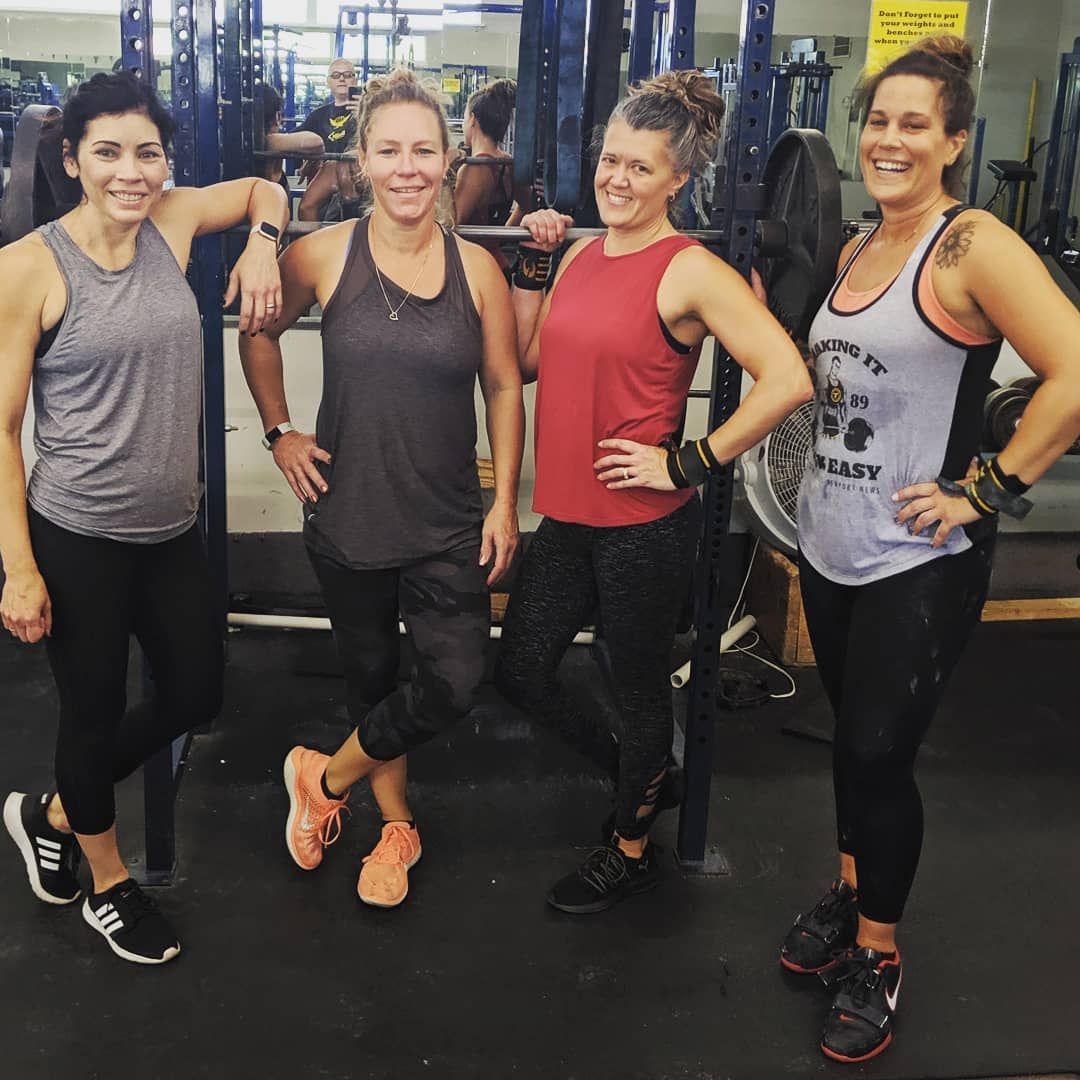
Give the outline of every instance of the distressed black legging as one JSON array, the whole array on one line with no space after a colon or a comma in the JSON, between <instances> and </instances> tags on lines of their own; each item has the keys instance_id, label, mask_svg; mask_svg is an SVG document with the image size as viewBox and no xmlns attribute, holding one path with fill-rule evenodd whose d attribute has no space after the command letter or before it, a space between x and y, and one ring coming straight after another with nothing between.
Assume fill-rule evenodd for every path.
<instances>
[{"instance_id":1,"label":"distressed black legging","mask_svg":"<svg viewBox=\"0 0 1080 1080\"><path fill-rule=\"evenodd\" d=\"M674 513L646 524L604 528L542 520L524 559L520 580L511 593L495 675L496 686L508 700L549 726L562 730L587 751L595 749L597 724L561 688L555 672L572 639L598 608L610 657L619 721L616 830L625 839L638 839L648 831L649 817L637 818L638 807L655 802L657 783L669 761L673 732L670 661L677 620L686 597L700 521L700 503L696 497Z\"/></svg>"},{"instance_id":2,"label":"distressed black legging","mask_svg":"<svg viewBox=\"0 0 1080 1080\"><path fill-rule=\"evenodd\" d=\"M177 538L160 543L136 544L85 536L67 531L28 509L32 548L53 605L53 630L45 644L59 695L60 713L55 760L57 788L70 824L76 833L98 835L114 824L114 786L177 736L213 718L221 707L223 674L223 638L213 604L202 541L196 525ZM147 657L153 677L153 700L125 708L130 634L134 634Z\"/></svg>"},{"instance_id":3,"label":"distressed black legging","mask_svg":"<svg viewBox=\"0 0 1080 1080\"><path fill-rule=\"evenodd\" d=\"M859 586L838 585L822 576L804 558L800 559L801 586L808 627L820 675L836 717L832 752L839 850L855 858L861 913L874 922L899 923L915 875L923 839L923 808L914 774L915 758L953 670L979 617L987 595L995 536L991 533L961 554L942 557L878 581Z\"/></svg>"}]
</instances>

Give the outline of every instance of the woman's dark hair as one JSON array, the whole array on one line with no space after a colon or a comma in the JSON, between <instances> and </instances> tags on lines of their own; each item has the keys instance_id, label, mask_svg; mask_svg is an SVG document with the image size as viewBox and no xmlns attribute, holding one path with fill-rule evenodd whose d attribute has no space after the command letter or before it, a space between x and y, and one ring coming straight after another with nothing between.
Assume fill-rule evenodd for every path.
<instances>
[{"instance_id":1,"label":"woman's dark hair","mask_svg":"<svg viewBox=\"0 0 1080 1080\"><path fill-rule=\"evenodd\" d=\"M67 101L63 109L62 136L70 144L72 156L76 154L90 122L100 116L139 112L144 113L158 129L163 149L168 151L175 128L172 116L161 103L152 87L128 72L109 74L99 73L80 85Z\"/></svg>"},{"instance_id":2,"label":"woman's dark hair","mask_svg":"<svg viewBox=\"0 0 1080 1080\"><path fill-rule=\"evenodd\" d=\"M940 35L920 40L878 72L862 83L857 92L856 100L864 117L872 107L877 90L886 78L901 75L919 76L938 82L946 135L952 136L969 129L975 110L975 95L968 78L974 64L972 48L961 38L951 35ZM944 166L941 180L944 190L955 197L963 198L963 173L966 167L965 155L961 154L953 164Z\"/></svg>"},{"instance_id":3,"label":"woman's dark hair","mask_svg":"<svg viewBox=\"0 0 1080 1080\"><path fill-rule=\"evenodd\" d=\"M281 96L274 87L266 83L258 83L255 88L254 100L257 111L261 115L264 134L270 134L278 120L278 114L282 111L283 105Z\"/></svg>"},{"instance_id":4,"label":"woman's dark hair","mask_svg":"<svg viewBox=\"0 0 1080 1080\"><path fill-rule=\"evenodd\" d=\"M472 115L482 132L497 143L501 142L506 133L516 102L516 83L512 80L504 78L492 82L471 94L467 104L467 111Z\"/></svg>"}]
</instances>

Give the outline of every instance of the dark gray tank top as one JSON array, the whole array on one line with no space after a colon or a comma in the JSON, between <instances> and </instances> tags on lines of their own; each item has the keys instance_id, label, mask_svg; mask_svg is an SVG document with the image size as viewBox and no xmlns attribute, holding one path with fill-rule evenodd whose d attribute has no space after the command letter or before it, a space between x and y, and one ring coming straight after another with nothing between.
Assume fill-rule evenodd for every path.
<instances>
[{"instance_id":1,"label":"dark gray tank top","mask_svg":"<svg viewBox=\"0 0 1080 1080\"><path fill-rule=\"evenodd\" d=\"M101 267L83 252L57 220L37 229L55 259L67 287L67 306L53 341L33 367L34 441L37 456L28 485L28 500L35 510L54 523L75 533L135 543L156 543L178 536L193 524L198 504L198 429L202 397L201 332L197 302L170 248L152 221L144 221L137 236L135 256L129 266L115 271Z\"/></svg>"},{"instance_id":2,"label":"dark gray tank top","mask_svg":"<svg viewBox=\"0 0 1080 1080\"><path fill-rule=\"evenodd\" d=\"M475 385L483 350L481 322L471 296L455 238L443 231L446 270L443 288L433 299L409 297L393 322L375 275L368 239L368 217L357 221L341 278L322 315L324 382L317 423L317 441L333 457L330 465L320 465L330 490L306 510L305 539L316 552L352 569L375 569L397 566L477 542L483 515L476 465ZM383 284L390 302L396 309L407 291L383 275Z\"/></svg>"}]
</instances>

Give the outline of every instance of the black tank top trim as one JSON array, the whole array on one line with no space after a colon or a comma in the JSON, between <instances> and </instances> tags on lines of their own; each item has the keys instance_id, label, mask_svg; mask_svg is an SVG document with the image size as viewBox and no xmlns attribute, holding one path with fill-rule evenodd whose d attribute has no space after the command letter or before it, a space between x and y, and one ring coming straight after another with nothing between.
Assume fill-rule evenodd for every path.
<instances>
[{"instance_id":1,"label":"black tank top trim","mask_svg":"<svg viewBox=\"0 0 1080 1080\"><path fill-rule=\"evenodd\" d=\"M691 353L694 347L686 344L680 341L675 337L667 326L659 312L657 316L660 329L666 341L673 351L681 355L687 355Z\"/></svg>"}]
</instances>

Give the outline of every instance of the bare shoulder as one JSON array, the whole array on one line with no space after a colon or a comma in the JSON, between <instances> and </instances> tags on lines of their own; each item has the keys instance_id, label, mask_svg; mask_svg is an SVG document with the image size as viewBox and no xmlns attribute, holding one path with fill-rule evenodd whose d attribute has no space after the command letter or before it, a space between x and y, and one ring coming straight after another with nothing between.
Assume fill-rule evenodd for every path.
<instances>
[{"instance_id":1,"label":"bare shoulder","mask_svg":"<svg viewBox=\"0 0 1080 1080\"><path fill-rule=\"evenodd\" d=\"M32 232L15 242L0 248L0 277L8 281L19 283L16 289L0 290L2 307L13 312L20 312L33 309L37 311L52 287L57 284L62 285L63 280L51 252L37 232Z\"/></svg>"},{"instance_id":2,"label":"bare shoulder","mask_svg":"<svg viewBox=\"0 0 1080 1080\"><path fill-rule=\"evenodd\" d=\"M964 278L974 274L981 276L1005 272L1038 262L1037 256L1018 234L991 214L978 208L961 212L948 227L934 253L934 268L940 271L959 270Z\"/></svg>"},{"instance_id":3,"label":"bare shoulder","mask_svg":"<svg viewBox=\"0 0 1080 1080\"><path fill-rule=\"evenodd\" d=\"M501 274L498 264L490 252L478 243L466 239L455 232L452 234L467 275L474 273L482 275Z\"/></svg>"},{"instance_id":4,"label":"bare shoulder","mask_svg":"<svg viewBox=\"0 0 1080 1080\"><path fill-rule=\"evenodd\" d=\"M662 282L665 288L675 287L679 292L688 295L696 295L704 288L711 290L746 283L741 274L722 258L701 244L693 244L682 249L673 256L663 277Z\"/></svg>"},{"instance_id":5,"label":"bare shoulder","mask_svg":"<svg viewBox=\"0 0 1080 1080\"><path fill-rule=\"evenodd\" d=\"M865 235L860 232L855 236L848 240L842 247L838 259L837 270L836 270L838 276L843 268L851 258Z\"/></svg>"},{"instance_id":6,"label":"bare shoulder","mask_svg":"<svg viewBox=\"0 0 1080 1080\"><path fill-rule=\"evenodd\" d=\"M603 237L585 237L572 242L562 255L552 286L557 284L571 263L592 243L603 243Z\"/></svg>"},{"instance_id":7,"label":"bare shoulder","mask_svg":"<svg viewBox=\"0 0 1080 1080\"><path fill-rule=\"evenodd\" d=\"M325 226L307 233L291 242L281 257L282 266L304 267L313 273L322 262L331 261L336 257L344 257L354 233L359 226L357 221L353 219Z\"/></svg>"}]
</instances>

